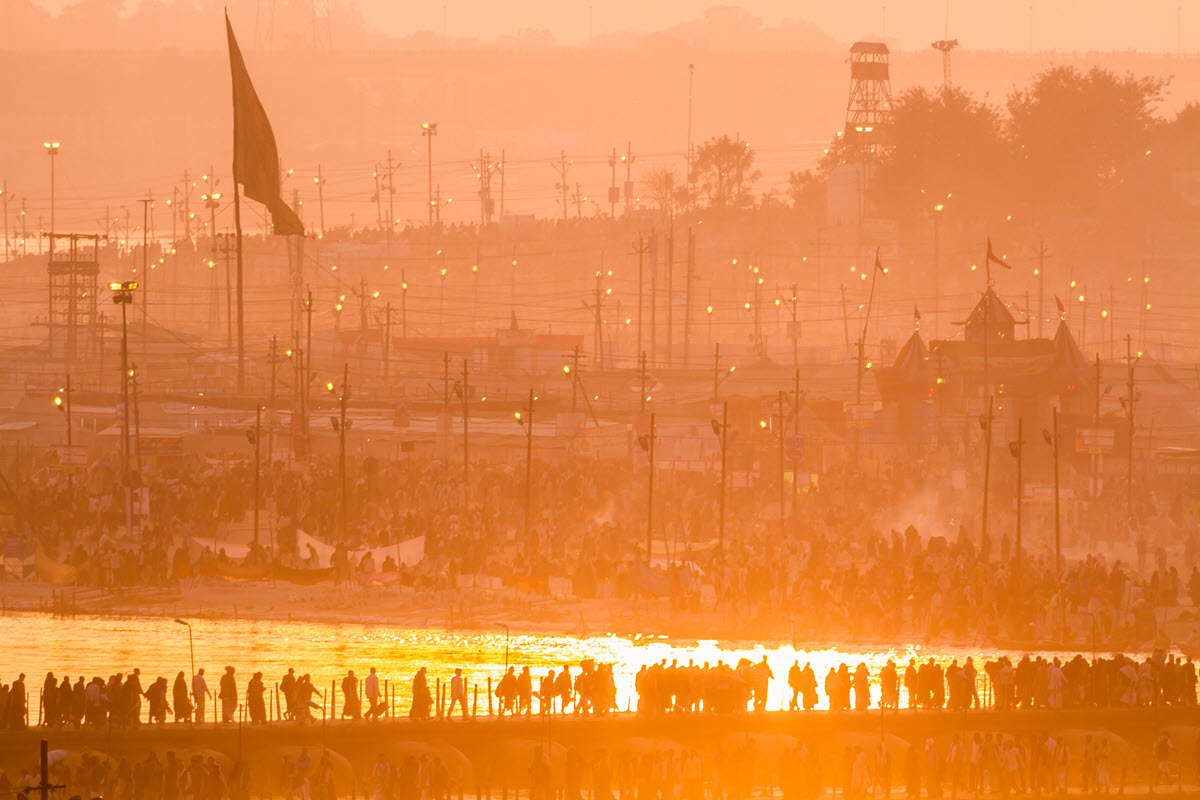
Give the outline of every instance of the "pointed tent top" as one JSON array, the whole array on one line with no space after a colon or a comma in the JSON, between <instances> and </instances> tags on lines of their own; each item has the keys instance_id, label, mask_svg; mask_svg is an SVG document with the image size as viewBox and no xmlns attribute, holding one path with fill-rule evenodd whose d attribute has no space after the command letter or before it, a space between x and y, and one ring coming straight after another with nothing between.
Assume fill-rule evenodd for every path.
<instances>
[{"instance_id":1,"label":"pointed tent top","mask_svg":"<svg viewBox=\"0 0 1200 800\"><path fill-rule=\"evenodd\" d=\"M988 287L983 295L972 310L966 321L965 339L969 341L982 342L985 328L985 303L986 305L986 326L992 333L993 338L1013 341L1016 322L1015 318L992 288Z\"/></svg>"},{"instance_id":2,"label":"pointed tent top","mask_svg":"<svg viewBox=\"0 0 1200 800\"><path fill-rule=\"evenodd\" d=\"M984 294L973 309L969 318L968 324L976 320L982 323L984 301L988 303L987 312L989 322L993 324L1010 325L1015 325L1016 320L1005 304L998 296L992 287L988 287Z\"/></svg>"},{"instance_id":3,"label":"pointed tent top","mask_svg":"<svg viewBox=\"0 0 1200 800\"><path fill-rule=\"evenodd\" d=\"M1064 321L1061 320L1053 340L1054 358L1055 368L1060 369L1085 370L1089 367L1087 360L1078 346Z\"/></svg>"},{"instance_id":4,"label":"pointed tent top","mask_svg":"<svg viewBox=\"0 0 1200 800\"><path fill-rule=\"evenodd\" d=\"M929 350L918 332L914 332L900 350L892 368L903 373L908 373L925 370L928 366Z\"/></svg>"}]
</instances>

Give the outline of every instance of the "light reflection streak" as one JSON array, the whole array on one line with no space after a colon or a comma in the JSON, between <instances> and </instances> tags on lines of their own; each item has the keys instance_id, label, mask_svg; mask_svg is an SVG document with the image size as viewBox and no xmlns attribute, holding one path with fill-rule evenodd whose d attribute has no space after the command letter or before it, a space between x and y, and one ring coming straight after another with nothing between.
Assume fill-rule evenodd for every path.
<instances>
[{"instance_id":1,"label":"light reflection streak","mask_svg":"<svg viewBox=\"0 0 1200 800\"><path fill-rule=\"evenodd\" d=\"M381 677L398 686L399 709L407 711L410 680L419 666L428 666L431 679L448 679L455 667L462 667L469 681L479 683L483 710L488 677L497 682L503 672L505 637L503 632L400 628L378 625L193 619L197 665L215 677L228 664L236 667L241 690L254 670L262 670L270 687L292 666L298 674L311 673L315 686L326 689L352 668L361 679L375 665ZM963 647L873 646L794 648L787 642L727 642L604 635L582 637L514 632L510 640L510 662L519 669L527 664L536 678L567 663L577 675L579 661L588 657L599 663L613 662L619 709L636 708L633 679L641 666L661 661L736 664L741 657L757 662L765 655L774 674L768 697L768 710L788 707L787 671L795 660L812 663L820 689L820 709L828 706L823 689L826 672L844 662L852 672L860 661L868 664L873 680L889 657L895 660L901 678L908 659L933 657L944 665L973 655L983 689L983 662L999 653ZM172 676L188 667L188 641L169 617L137 619L102 617L55 618L38 614L11 614L0 618L0 678L9 681L19 672L26 672L31 686L39 685L47 672L92 678L141 667L144 685L150 676ZM878 701L878 687L873 685L873 702ZM901 686L901 704L906 706L906 696ZM1007 653L1016 660L1022 653Z\"/></svg>"}]
</instances>

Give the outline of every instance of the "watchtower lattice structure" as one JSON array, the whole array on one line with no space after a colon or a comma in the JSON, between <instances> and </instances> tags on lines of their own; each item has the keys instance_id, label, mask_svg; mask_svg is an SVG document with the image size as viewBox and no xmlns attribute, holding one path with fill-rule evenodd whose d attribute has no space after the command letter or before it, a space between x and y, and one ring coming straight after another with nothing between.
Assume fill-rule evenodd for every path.
<instances>
[{"instance_id":1,"label":"watchtower lattice structure","mask_svg":"<svg viewBox=\"0 0 1200 800\"><path fill-rule=\"evenodd\" d=\"M942 53L943 67L943 83L946 88L952 86L951 71L951 51L958 46L958 39L944 39L933 42L931 46Z\"/></svg>"},{"instance_id":2,"label":"watchtower lattice structure","mask_svg":"<svg viewBox=\"0 0 1200 800\"><path fill-rule=\"evenodd\" d=\"M850 49L851 79L844 134L849 159L868 159L888 144L893 112L890 83L889 49L884 43L855 42Z\"/></svg>"},{"instance_id":3,"label":"watchtower lattice structure","mask_svg":"<svg viewBox=\"0 0 1200 800\"><path fill-rule=\"evenodd\" d=\"M49 311L47 323L47 360L60 359L68 363L83 358L98 357L98 338L95 334L98 317L97 308L100 241L107 238L100 234L51 233L47 234L49 245L48 269L49 285Z\"/></svg>"}]
</instances>

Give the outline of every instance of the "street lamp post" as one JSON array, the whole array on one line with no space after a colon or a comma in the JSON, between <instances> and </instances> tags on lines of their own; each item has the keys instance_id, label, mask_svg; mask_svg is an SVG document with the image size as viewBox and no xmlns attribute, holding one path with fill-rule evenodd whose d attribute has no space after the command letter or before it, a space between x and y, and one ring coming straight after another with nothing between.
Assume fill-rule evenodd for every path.
<instances>
[{"instance_id":1,"label":"street lamp post","mask_svg":"<svg viewBox=\"0 0 1200 800\"><path fill-rule=\"evenodd\" d=\"M721 482L719 496L719 504L718 549L723 553L723 547L725 520L725 499L727 478L726 473L727 464L728 402L722 401L722 419L720 423L712 419L712 429L719 439L721 456Z\"/></svg>"},{"instance_id":2,"label":"street lamp post","mask_svg":"<svg viewBox=\"0 0 1200 800\"><path fill-rule=\"evenodd\" d=\"M1127 372L1127 396L1124 401L1128 422L1127 482L1127 517L1132 521L1133 511L1132 505L1133 489L1133 456L1135 425L1135 392L1134 371L1137 361L1143 355L1140 351L1134 354L1131 346L1132 339L1131 335L1127 335L1127 354L1126 359L1128 363Z\"/></svg>"},{"instance_id":3,"label":"street lamp post","mask_svg":"<svg viewBox=\"0 0 1200 800\"><path fill-rule=\"evenodd\" d=\"M254 478L253 539L255 546L259 544L260 490L260 453L261 431L261 419L262 405L256 403L256 420L254 428L247 431L247 438L254 447L255 469Z\"/></svg>"},{"instance_id":4,"label":"street lamp post","mask_svg":"<svg viewBox=\"0 0 1200 800\"><path fill-rule=\"evenodd\" d=\"M941 238L941 217L945 205L940 203L933 206L934 249L934 286L934 339L938 339L940 335L940 260Z\"/></svg>"},{"instance_id":5,"label":"street lamp post","mask_svg":"<svg viewBox=\"0 0 1200 800\"><path fill-rule=\"evenodd\" d=\"M340 527L343 543L347 536L347 485L346 462L346 446L345 442L348 423L346 416L348 398L350 392L348 382L348 362L344 367L344 374L342 392L338 395L332 382L327 383L327 389L339 402L340 417L330 418L339 434L339 469L340 491Z\"/></svg>"},{"instance_id":6,"label":"street lamp post","mask_svg":"<svg viewBox=\"0 0 1200 800\"><path fill-rule=\"evenodd\" d=\"M1053 432L1043 430L1043 435L1047 444L1051 446L1053 455L1055 535L1055 565L1054 572L1056 583L1060 583L1061 557L1061 527L1060 502L1059 442L1058 409L1054 407L1052 417ZM1061 635L1065 638L1065 604L1060 596L1061 616L1062 624Z\"/></svg>"},{"instance_id":7,"label":"street lamp post","mask_svg":"<svg viewBox=\"0 0 1200 800\"><path fill-rule=\"evenodd\" d=\"M122 332L121 349L121 393L123 409L122 436L122 469L124 489L126 528L127 536L132 537L132 512L131 483L129 471L129 379L127 325L127 308L133 301L133 293L139 285L133 280L128 282L113 282L108 285L113 294L113 302L121 307Z\"/></svg>"},{"instance_id":8,"label":"street lamp post","mask_svg":"<svg viewBox=\"0 0 1200 800\"><path fill-rule=\"evenodd\" d=\"M438 123L422 123L422 136L427 138L428 162L428 191L429 225L431 232L434 225L434 217L435 205L433 195L432 166L432 149L433 137L437 136L438 128Z\"/></svg>"},{"instance_id":9,"label":"street lamp post","mask_svg":"<svg viewBox=\"0 0 1200 800\"><path fill-rule=\"evenodd\" d=\"M69 448L72 444L71 379L69 372L66 377L65 389L63 393L54 398L54 405L63 413L66 422L67 442Z\"/></svg>"},{"instance_id":10,"label":"street lamp post","mask_svg":"<svg viewBox=\"0 0 1200 800\"><path fill-rule=\"evenodd\" d=\"M515 412L514 416L525 432L527 441L526 446L525 494L524 501L524 531L525 547L529 546L529 534L531 503L531 472L534 400L534 390L530 388L528 406L524 418L521 411Z\"/></svg>"},{"instance_id":11,"label":"street lamp post","mask_svg":"<svg viewBox=\"0 0 1200 800\"><path fill-rule=\"evenodd\" d=\"M318 164L318 176L313 179L318 189L319 212L320 232L319 238L323 238L325 230L323 196L323 189L325 181L321 173L321 168Z\"/></svg>"},{"instance_id":12,"label":"street lamp post","mask_svg":"<svg viewBox=\"0 0 1200 800\"><path fill-rule=\"evenodd\" d=\"M650 416L649 436L639 437L639 444L647 454L649 467L648 482L647 513L647 529L646 533L647 551L647 566L652 562L653 503L654 493L654 479L655 459L654 455L655 439L655 415L653 411Z\"/></svg>"},{"instance_id":13,"label":"street lamp post","mask_svg":"<svg viewBox=\"0 0 1200 800\"><path fill-rule=\"evenodd\" d=\"M215 216L222 193L212 191L211 187L215 185L216 181L214 176L210 181L210 193L201 195L203 200L210 211L210 224L209 233L211 249L211 255L209 263L210 269L216 270L216 263L218 255L217 233L215 222ZM227 348L233 350L232 318L229 299L230 293L230 270L228 256L228 240L226 246L226 292L227 296L226 311L226 332ZM219 284L214 272L213 292L215 297L219 298ZM214 301L219 308L219 299Z\"/></svg>"},{"instance_id":14,"label":"street lamp post","mask_svg":"<svg viewBox=\"0 0 1200 800\"><path fill-rule=\"evenodd\" d=\"M173 622L187 627L189 636L189 646L191 665L191 674L194 681L196 673L194 658L194 650L192 630L190 623L179 618L175 618Z\"/></svg>"},{"instance_id":15,"label":"street lamp post","mask_svg":"<svg viewBox=\"0 0 1200 800\"><path fill-rule=\"evenodd\" d=\"M43 143L50 160L50 233L55 233L55 160L61 146L60 142L53 141Z\"/></svg>"},{"instance_id":16,"label":"street lamp post","mask_svg":"<svg viewBox=\"0 0 1200 800\"><path fill-rule=\"evenodd\" d=\"M66 377L65 391L54 398L55 405L64 416L66 424L67 443L68 451L72 449L73 425L72 415L71 378L69 372ZM67 475L69 492L72 496L70 502L74 504L73 489L73 472L68 471ZM72 455L68 452L67 459L73 459ZM74 463L67 465L73 470ZM72 526L74 521L72 512Z\"/></svg>"},{"instance_id":17,"label":"street lamp post","mask_svg":"<svg viewBox=\"0 0 1200 800\"><path fill-rule=\"evenodd\" d=\"M1017 441L1009 443L1010 452L1016 460L1016 543L1014 577L1014 584L1018 592L1020 591L1020 576L1022 533L1022 527L1021 508L1023 483L1022 478L1023 454L1023 418L1019 417L1018 422Z\"/></svg>"},{"instance_id":18,"label":"street lamp post","mask_svg":"<svg viewBox=\"0 0 1200 800\"><path fill-rule=\"evenodd\" d=\"M716 343L714 350L713 392L713 397L714 403L719 397L719 387L722 380L732 375L736 370L736 365L730 366L726 371L722 372L720 364L720 344Z\"/></svg>"}]
</instances>

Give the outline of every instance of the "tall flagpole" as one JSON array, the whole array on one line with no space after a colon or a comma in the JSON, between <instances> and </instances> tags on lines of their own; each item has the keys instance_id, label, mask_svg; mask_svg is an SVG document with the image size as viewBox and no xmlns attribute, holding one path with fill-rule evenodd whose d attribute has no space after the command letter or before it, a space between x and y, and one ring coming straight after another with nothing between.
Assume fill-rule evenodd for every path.
<instances>
[{"instance_id":1,"label":"tall flagpole","mask_svg":"<svg viewBox=\"0 0 1200 800\"><path fill-rule=\"evenodd\" d=\"M990 267L991 259L991 249L989 240L988 250L985 256L985 292L982 299L983 313L983 357L984 377L983 384L985 398L988 394L990 380L989 367L989 351L988 342L990 335L988 320L988 293L991 289Z\"/></svg>"},{"instance_id":2,"label":"tall flagpole","mask_svg":"<svg viewBox=\"0 0 1200 800\"><path fill-rule=\"evenodd\" d=\"M878 247L872 269L872 277L862 332L859 339L857 351L857 365L855 415L855 442L854 455L856 468L859 460L859 444L861 436L861 405L864 364L864 358L865 338L867 333L875 288L875 284L878 273L883 270L879 260L879 249Z\"/></svg>"},{"instance_id":3,"label":"tall flagpole","mask_svg":"<svg viewBox=\"0 0 1200 800\"><path fill-rule=\"evenodd\" d=\"M981 549L985 546L988 536L988 504L993 413L993 397L990 390L989 346L990 332L988 309L989 304L988 296L992 289L990 274L990 267L992 252L989 238L987 252L985 256L985 292L983 297L984 385L984 396L987 401L987 415L982 424L985 437L985 460L984 467L981 530Z\"/></svg>"},{"instance_id":4,"label":"tall flagpole","mask_svg":"<svg viewBox=\"0 0 1200 800\"><path fill-rule=\"evenodd\" d=\"M240 209L240 188L235 179L234 190L234 211L236 235L236 293L237 315L237 389L239 394L245 394L244 338L243 293L243 238Z\"/></svg>"},{"instance_id":5,"label":"tall flagpole","mask_svg":"<svg viewBox=\"0 0 1200 800\"><path fill-rule=\"evenodd\" d=\"M865 338L867 333L875 288L875 283L878 273L883 270L879 260L879 252L878 247L872 271L872 277L862 332L859 342L858 351L858 373L856 393L856 405L861 403Z\"/></svg>"}]
</instances>

